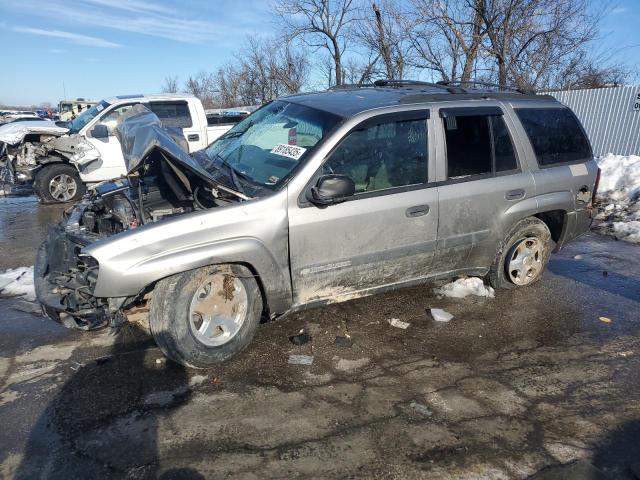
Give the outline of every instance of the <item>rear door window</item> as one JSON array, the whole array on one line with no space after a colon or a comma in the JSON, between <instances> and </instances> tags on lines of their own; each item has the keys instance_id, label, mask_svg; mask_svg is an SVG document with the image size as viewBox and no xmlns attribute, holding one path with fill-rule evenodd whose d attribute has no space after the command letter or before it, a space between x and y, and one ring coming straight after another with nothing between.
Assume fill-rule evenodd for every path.
<instances>
[{"instance_id":1,"label":"rear door window","mask_svg":"<svg viewBox=\"0 0 640 480\"><path fill-rule=\"evenodd\" d=\"M164 101L162 102L151 102L149 105L149 109L157 115L164 127L171 128L189 128L193 126L192 120L187 101Z\"/></svg>"},{"instance_id":2,"label":"rear door window","mask_svg":"<svg viewBox=\"0 0 640 480\"><path fill-rule=\"evenodd\" d=\"M449 109L443 115L443 126L445 134L447 158L447 179L456 180L517 170L518 166L514 147L510 136L501 114L493 113L475 115L468 109L460 109L458 114L455 109Z\"/></svg>"},{"instance_id":3,"label":"rear door window","mask_svg":"<svg viewBox=\"0 0 640 480\"><path fill-rule=\"evenodd\" d=\"M531 143L540 166L550 166L558 164L581 162L587 161L593 157L588 140L575 115L568 108L520 108L515 110Z\"/></svg>"}]
</instances>

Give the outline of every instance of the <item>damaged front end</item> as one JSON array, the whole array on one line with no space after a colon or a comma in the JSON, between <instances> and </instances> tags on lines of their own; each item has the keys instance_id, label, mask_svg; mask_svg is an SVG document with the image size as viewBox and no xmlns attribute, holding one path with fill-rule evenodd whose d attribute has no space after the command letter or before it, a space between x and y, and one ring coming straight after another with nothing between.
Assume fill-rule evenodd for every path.
<instances>
[{"instance_id":1,"label":"damaged front end","mask_svg":"<svg viewBox=\"0 0 640 480\"><path fill-rule=\"evenodd\" d=\"M34 182L37 173L45 164L68 161L81 170L100 158L99 151L81 135L68 133L69 129L55 126L35 127L28 125L6 132L0 132L0 183L14 189L19 190L21 186L27 186Z\"/></svg>"},{"instance_id":2,"label":"damaged front end","mask_svg":"<svg viewBox=\"0 0 640 480\"><path fill-rule=\"evenodd\" d=\"M142 302L147 291L143 290L127 297L98 297L94 295L96 285L100 277L100 262L85 252L87 248L98 244L107 245L116 236L135 234L134 230L186 213L229 205L247 197L219 183L162 130L156 116L148 111L136 114L135 109L118 128L125 160L130 168L126 178L100 184L91 189L82 201L66 212L61 223L50 229L47 239L39 248L34 270L36 293L46 315L68 327L89 330L105 326L116 326L126 320L125 310Z\"/></svg>"}]
</instances>

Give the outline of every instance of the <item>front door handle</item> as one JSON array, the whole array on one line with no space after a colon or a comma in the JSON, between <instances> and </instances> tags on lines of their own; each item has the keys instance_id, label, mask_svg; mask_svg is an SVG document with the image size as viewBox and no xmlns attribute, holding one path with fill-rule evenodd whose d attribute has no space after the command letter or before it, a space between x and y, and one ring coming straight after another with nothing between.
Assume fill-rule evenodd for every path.
<instances>
[{"instance_id":1,"label":"front door handle","mask_svg":"<svg viewBox=\"0 0 640 480\"><path fill-rule=\"evenodd\" d=\"M405 213L408 218L410 218L422 216L428 214L431 208L427 205L419 205L417 206L411 207L407 209Z\"/></svg>"},{"instance_id":2,"label":"front door handle","mask_svg":"<svg viewBox=\"0 0 640 480\"><path fill-rule=\"evenodd\" d=\"M525 190L523 189L516 189L508 191L505 194L505 199L508 200L516 200L524 198L525 194Z\"/></svg>"},{"instance_id":3,"label":"front door handle","mask_svg":"<svg viewBox=\"0 0 640 480\"><path fill-rule=\"evenodd\" d=\"M187 140L190 141L198 141L199 139L199 135L197 134L190 134L187 136Z\"/></svg>"}]
</instances>

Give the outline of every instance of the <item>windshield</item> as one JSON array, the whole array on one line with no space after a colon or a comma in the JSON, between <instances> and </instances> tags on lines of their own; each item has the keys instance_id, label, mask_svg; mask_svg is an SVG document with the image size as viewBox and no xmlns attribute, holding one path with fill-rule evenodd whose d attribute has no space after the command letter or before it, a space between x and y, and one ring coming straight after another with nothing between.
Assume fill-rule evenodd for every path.
<instances>
[{"instance_id":1,"label":"windshield","mask_svg":"<svg viewBox=\"0 0 640 480\"><path fill-rule=\"evenodd\" d=\"M71 134L77 133L99 114L102 111L110 105L110 104L103 100L86 111L70 122L69 127Z\"/></svg>"},{"instance_id":2,"label":"windshield","mask_svg":"<svg viewBox=\"0 0 640 480\"><path fill-rule=\"evenodd\" d=\"M283 101L275 101L262 108L239 123L205 150L206 155L212 164L202 166L209 171L213 167L217 169L232 169L231 175L259 187L276 188L295 169L324 137L341 121L341 117L330 113Z\"/></svg>"}]
</instances>

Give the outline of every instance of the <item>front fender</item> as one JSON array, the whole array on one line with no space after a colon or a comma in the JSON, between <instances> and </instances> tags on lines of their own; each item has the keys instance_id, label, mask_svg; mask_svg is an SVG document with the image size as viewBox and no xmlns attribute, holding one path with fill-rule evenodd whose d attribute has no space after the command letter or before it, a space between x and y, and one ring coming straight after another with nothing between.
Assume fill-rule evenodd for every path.
<instances>
[{"instance_id":1,"label":"front fender","mask_svg":"<svg viewBox=\"0 0 640 480\"><path fill-rule=\"evenodd\" d=\"M277 313L283 312L290 307L292 300L290 281L286 278L276 260L263 243L256 238L244 237L201 244L177 251L168 251L145 259L123 272L115 270L109 264L100 265L99 276L94 291L95 297L121 297L135 295L147 286L168 276L208 265L237 263L246 265L257 274L265 292L270 310Z\"/></svg>"},{"instance_id":2,"label":"front fender","mask_svg":"<svg viewBox=\"0 0 640 480\"><path fill-rule=\"evenodd\" d=\"M93 293L97 297L128 297L136 295L157 281L168 276L208 265L232 263L245 264L258 275L263 287L270 310L275 313L281 313L290 307L292 300L291 285L288 266L288 241L287 216L282 199L277 196L215 211L193 213L131 230L97 242L85 248L83 252L95 258L99 265L98 276Z\"/></svg>"}]
</instances>

